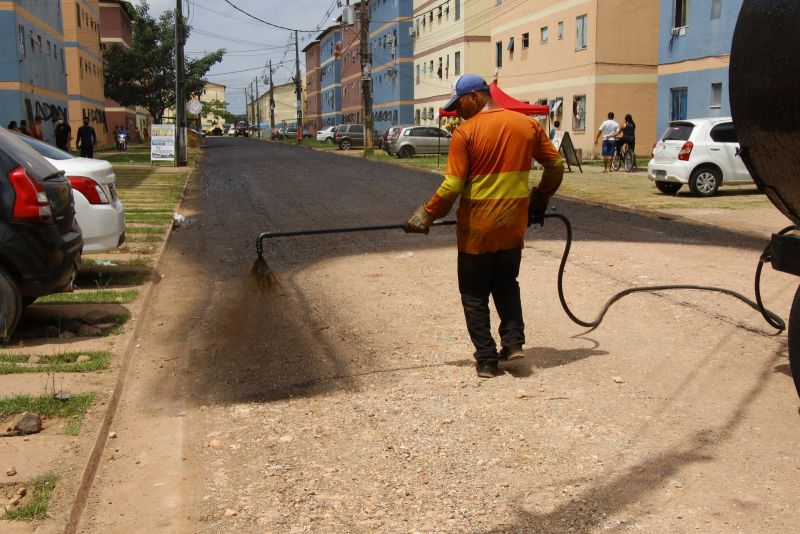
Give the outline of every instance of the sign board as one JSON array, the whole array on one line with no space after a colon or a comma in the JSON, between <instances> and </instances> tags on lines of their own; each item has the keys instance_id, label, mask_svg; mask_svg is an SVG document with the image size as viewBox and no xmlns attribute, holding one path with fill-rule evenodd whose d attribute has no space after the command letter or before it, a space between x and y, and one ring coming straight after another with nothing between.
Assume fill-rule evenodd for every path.
<instances>
[{"instance_id":1,"label":"sign board","mask_svg":"<svg viewBox=\"0 0 800 534\"><path fill-rule=\"evenodd\" d=\"M568 132L557 132L554 141L558 140L557 146L567 164L570 171L572 165L576 165L582 173L582 169L579 157L578 157Z\"/></svg>"},{"instance_id":2,"label":"sign board","mask_svg":"<svg viewBox=\"0 0 800 534\"><path fill-rule=\"evenodd\" d=\"M151 161L175 161L175 124L154 124L151 128Z\"/></svg>"}]
</instances>

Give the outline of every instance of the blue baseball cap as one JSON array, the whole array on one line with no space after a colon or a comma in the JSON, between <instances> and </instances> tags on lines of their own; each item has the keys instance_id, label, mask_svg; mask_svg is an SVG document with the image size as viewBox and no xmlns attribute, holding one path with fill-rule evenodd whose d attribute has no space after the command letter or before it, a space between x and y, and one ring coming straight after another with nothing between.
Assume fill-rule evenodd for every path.
<instances>
[{"instance_id":1,"label":"blue baseball cap","mask_svg":"<svg viewBox=\"0 0 800 534\"><path fill-rule=\"evenodd\" d=\"M451 98L442 108L446 111L453 111L458 98L469 93L474 92L489 91L489 87L483 78L474 74L464 74L454 82Z\"/></svg>"}]
</instances>

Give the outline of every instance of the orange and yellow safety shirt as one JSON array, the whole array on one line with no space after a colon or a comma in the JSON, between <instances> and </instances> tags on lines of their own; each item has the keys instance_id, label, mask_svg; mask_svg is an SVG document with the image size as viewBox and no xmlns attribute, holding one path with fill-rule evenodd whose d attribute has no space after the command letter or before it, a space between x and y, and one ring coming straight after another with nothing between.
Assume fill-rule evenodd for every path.
<instances>
[{"instance_id":1,"label":"orange and yellow safety shirt","mask_svg":"<svg viewBox=\"0 0 800 534\"><path fill-rule=\"evenodd\" d=\"M563 164L558 152L538 122L517 112L501 109L487 109L466 121L455 130L451 139L444 180L435 194L425 205L425 210L435 218L443 217L449 212L457 197L462 197L457 212L457 245L460 252L478 254L523 247L528 218L529 197L528 180L533 157L546 169L534 194L538 202L546 202L559 187L563 176Z\"/></svg>"}]
</instances>

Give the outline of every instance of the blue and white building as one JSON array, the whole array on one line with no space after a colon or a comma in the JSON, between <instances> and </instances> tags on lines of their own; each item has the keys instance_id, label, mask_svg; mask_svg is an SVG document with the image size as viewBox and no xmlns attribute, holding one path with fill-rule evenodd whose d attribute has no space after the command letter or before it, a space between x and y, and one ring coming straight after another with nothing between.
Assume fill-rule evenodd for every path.
<instances>
[{"instance_id":1,"label":"blue and white building","mask_svg":"<svg viewBox=\"0 0 800 534\"><path fill-rule=\"evenodd\" d=\"M42 129L47 141L52 142L56 117L62 115L68 120L68 103L63 24L60 1L44 2L40 0L13 0L0 2L0 123L4 128L11 121L27 120L30 125L37 114L43 117Z\"/></svg>"},{"instance_id":2,"label":"blue and white building","mask_svg":"<svg viewBox=\"0 0 800 534\"><path fill-rule=\"evenodd\" d=\"M369 40L371 52L372 66L373 121L375 129L380 133L393 124L413 124L414 100L413 58L413 39L411 32L413 17L413 3L409 1L390 1L370 1L370 17Z\"/></svg>"},{"instance_id":3,"label":"blue and white building","mask_svg":"<svg viewBox=\"0 0 800 534\"><path fill-rule=\"evenodd\" d=\"M320 43L320 73L321 129L330 126L335 126L342 123L342 89L341 85L342 73L341 61L336 57L336 45L341 41L341 31L339 26L331 26L316 38Z\"/></svg>"},{"instance_id":4,"label":"blue and white building","mask_svg":"<svg viewBox=\"0 0 800 534\"><path fill-rule=\"evenodd\" d=\"M689 0L662 0L660 8L657 134L661 135L670 120L730 115L728 74L732 37L743 0L711 0L703 2L696 2Z\"/></svg>"}]
</instances>

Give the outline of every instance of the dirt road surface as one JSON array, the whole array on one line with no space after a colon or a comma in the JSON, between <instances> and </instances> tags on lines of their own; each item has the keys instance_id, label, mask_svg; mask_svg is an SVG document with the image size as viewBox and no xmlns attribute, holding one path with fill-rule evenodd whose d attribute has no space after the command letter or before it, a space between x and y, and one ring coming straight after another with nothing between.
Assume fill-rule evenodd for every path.
<instances>
[{"instance_id":1,"label":"dirt road surface","mask_svg":"<svg viewBox=\"0 0 800 534\"><path fill-rule=\"evenodd\" d=\"M557 221L529 232L520 278L527 329L526 359L495 380L477 379L457 289L454 229L434 229L429 236L406 235L399 231L292 238L267 242L267 260L282 282L279 295L264 299L243 284L259 231L401 222L441 181L433 174L254 140L210 139L204 163L189 187L183 211L190 221L173 234L129 373L125 391L79 531L86 532L401 533L798 532L800 475L798 401L789 375L785 334L776 336L755 311L726 296L685 291L631 296L614 305L601 327L589 333L569 321L558 304L555 281L565 232ZM751 295L753 271L764 241L731 233L556 199L553 204L573 221L576 239L566 277L567 298L579 317L592 320L609 295L632 285L683 283L719 285ZM763 299L785 318L798 280L766 269Z\"/></svg>"}]
</instances>

